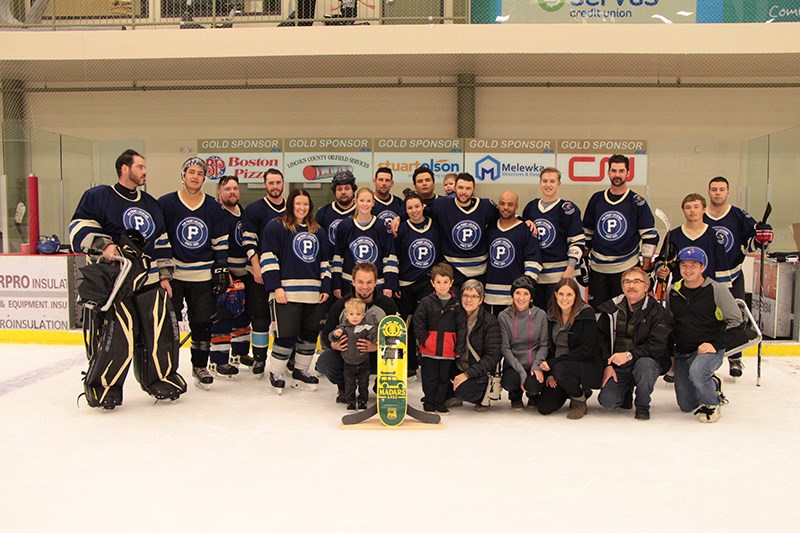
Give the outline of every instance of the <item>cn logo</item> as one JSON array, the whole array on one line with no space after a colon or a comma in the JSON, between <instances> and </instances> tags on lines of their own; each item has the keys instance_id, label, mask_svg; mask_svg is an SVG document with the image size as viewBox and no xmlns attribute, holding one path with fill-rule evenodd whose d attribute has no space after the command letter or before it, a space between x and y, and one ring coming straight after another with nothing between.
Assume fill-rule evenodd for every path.
<instances>
[{"instance_id":1,"label":"cn logo","mask_svg":"<svg viewBox=\"0 0 800 533\"><path fill-rule=\"evenodd\" d=\"M600 158L596 156L576 156L570 157L568 165L568 176L570 181L579 182L602 182L606 177L606 170L608 166L608 156ZM635 155L630 158L630 169L627 181L629 182L633 180L635 176Z\"/></svg>"}]
</instances>

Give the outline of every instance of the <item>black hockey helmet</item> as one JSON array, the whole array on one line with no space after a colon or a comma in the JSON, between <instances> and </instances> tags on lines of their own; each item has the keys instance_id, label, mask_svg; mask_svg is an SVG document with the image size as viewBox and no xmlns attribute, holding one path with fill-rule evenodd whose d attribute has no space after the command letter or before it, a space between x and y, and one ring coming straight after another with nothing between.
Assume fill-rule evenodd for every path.
<instances>
[{"instance_id":1,"label":"black hockey helmet","mask_svg":"<svg viewBox=\"0 0 800 533\"><path fill-rule=\"evenodd\" d=\"M335 191L337 186L342 185L351 185L354 194L356 190L356 179L353 173L349 170L341 170L333 176L332 184L332 188L335 193Z\"/></svg>"}]
</instances>

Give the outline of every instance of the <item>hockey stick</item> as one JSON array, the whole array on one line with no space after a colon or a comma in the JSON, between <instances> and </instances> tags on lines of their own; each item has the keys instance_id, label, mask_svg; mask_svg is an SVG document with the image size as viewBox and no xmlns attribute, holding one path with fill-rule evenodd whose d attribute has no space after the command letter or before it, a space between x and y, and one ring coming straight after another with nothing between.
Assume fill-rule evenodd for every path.
<instances>
[{"instance_id":1,"label":"hockey stick","mask_svg":"<svg viewBox=\"0 0 800 533\"><path fill-rule=\"evenodd\" d=\"M661 245L656 261L660 259L664 262L664 266L669 268L669 258L666 257L669 252L671 229L670 221L664 211L656 207L655 212L656 217L660 219L666 228L666 232L664 240ZM665 301L668 284L668 277L663 279L658 278L656 270L656 290L654 291L657 301L661 302Z\"/></svg>"},{"instance_id":2,"label":"hockey stick","mask_svg":"<svg viewBox=\"0 0 800 533\"><path fill-rule=\"evenodd\" d=\"M759 330L763 331L763 299L764 277L764 265L766 254L767 245L762 245L760 255L759 289L758 307L759 311L758 320L758 324ZM760 388L761 376L762 349L763 339L758 343L757 358L757 379L756 384ZM768 200L764 214L760 223L765 225L770 214L772 210L770 202Z\"/></svg>"}]
</instances>

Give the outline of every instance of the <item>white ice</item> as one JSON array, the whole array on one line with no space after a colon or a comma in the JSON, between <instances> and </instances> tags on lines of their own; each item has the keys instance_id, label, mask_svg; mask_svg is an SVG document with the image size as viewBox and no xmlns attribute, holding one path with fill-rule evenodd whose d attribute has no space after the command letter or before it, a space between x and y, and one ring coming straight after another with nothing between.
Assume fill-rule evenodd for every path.
<instances>
[{"instance_id":1,"label":"white ice","mask_svg":"<svg viewBox=\"0 0 800 533\"><path fill-rule=\"evenodd\" d=\"M341 429L344 407L334 403L334 386L324 382L315 393L289 389L279 398L246 369L237 381L216 381L209 392L194 387L176 403L155 402L141 391L130 371L123 406L105 414L76 402L86 361L82 347L0 346L0 532L83 532L324 531L437 532L622 531L749 531L763 533L799 531L800 433L797 392L800 387L800 357L764 358L762 387L755 387L755 358L745 357L745 378L724 380L729 401L718 424L706 425L677 410L672 387L659 380L649 422L634 421L632 412L604 412L592 396L588 415L578 422L565 419L566 408L550 416L511 411L507 398L483 414L464 406L445 416L441 428ZM190 380L189 353L182 351L181 373ZM410 385L411 402L419 406L420 383Z\"/></svg>"}]
</instances>

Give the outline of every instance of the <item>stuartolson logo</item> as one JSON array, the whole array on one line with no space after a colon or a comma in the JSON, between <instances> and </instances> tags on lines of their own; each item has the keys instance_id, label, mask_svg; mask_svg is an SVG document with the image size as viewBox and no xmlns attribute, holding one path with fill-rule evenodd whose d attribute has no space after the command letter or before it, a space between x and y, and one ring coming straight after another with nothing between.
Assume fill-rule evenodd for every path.
<instances>
[{"instance_id":1,"label":"stuartolson logo","mask_svg":"<svg viewBox=\"0 0 800 533\"><path fill-rule=\"evenodd\" d=\"M501 166L499 161L488 155L476 161L475 168L476 179L483 181L487 179L490 181L497 181L501 176Z\"/></svg>"},{"instance_id":2,"label":"stuartolson logo","mask_svg":"<svg viewBox=\"0 0 800 533\"><path fill-rule=\"evenodd\" d=\"M550 12L555 12L559 10L563 7L567 0L538 0L539 6L544 10Z\"/></svg>"}]
</instances>

